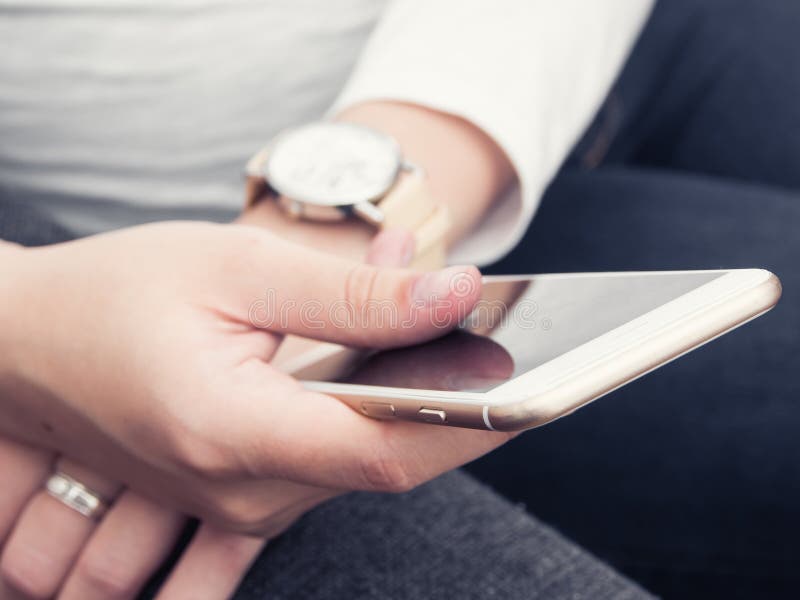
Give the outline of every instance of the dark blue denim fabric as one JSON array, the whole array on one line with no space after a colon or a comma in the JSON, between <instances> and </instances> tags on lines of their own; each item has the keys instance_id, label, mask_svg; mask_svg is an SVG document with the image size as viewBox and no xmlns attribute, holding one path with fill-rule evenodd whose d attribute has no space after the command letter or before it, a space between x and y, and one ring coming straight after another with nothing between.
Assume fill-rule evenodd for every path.
<instances>
[{"instance_id":1,"label":"dark blue denim fabric","mask_svg":"<svg viewBox=\"0 0 800 600\"><path fill-rule=\"evenodd\" d=\"M496 272L763 267L776 271L784 282L784 298L772 313L562 420L525 435L471 467L471 471L651 589L672 598L797 598L800 578L800 332L800 2L743 0L661 1L602 112L550 189L522 245L490 271Z\"/></svg>"}]
</instances>

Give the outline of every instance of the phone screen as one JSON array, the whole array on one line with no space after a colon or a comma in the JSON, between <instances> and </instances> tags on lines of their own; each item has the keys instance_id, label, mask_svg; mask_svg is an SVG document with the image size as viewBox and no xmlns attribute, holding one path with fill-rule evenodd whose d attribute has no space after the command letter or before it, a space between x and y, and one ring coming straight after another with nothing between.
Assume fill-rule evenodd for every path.
<instances>
[{"instance_id":1,"label":"phone screen","mask_svg":"<svg viewBox=\"0 0 800 600\"><path fill-rule=\"evenodd\" d=\"M705 272L555 275L489 279L483 284L482 299L457 330L436 340L415 346L376 353L369 356L344 381L352 383L433 390L482 392L490 390L654 309L724 275L726 271Z\"/></svg>"}]
</instances>

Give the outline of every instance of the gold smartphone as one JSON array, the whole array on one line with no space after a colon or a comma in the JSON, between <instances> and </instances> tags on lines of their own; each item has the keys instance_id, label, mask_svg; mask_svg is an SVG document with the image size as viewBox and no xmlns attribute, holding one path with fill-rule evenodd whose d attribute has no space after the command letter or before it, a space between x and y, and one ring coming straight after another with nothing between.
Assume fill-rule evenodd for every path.
<instances>
[{"instance_id":1,"label":"gold smartphone","mask_svg":"<svg viewBox=\"0 0 800 600\"><path fill-rule=\"evenodd\" d=\"M481 301L456 331L426 344L367 355L344 379L337 381L304 381L305 386L334 396L370 418L411 420L442 425L497 430L521 430L539 426L565 415L770 310L782 294L779 280L773 273L759 269L557 274L484 277Z\"/></svg>"}]
</instances>

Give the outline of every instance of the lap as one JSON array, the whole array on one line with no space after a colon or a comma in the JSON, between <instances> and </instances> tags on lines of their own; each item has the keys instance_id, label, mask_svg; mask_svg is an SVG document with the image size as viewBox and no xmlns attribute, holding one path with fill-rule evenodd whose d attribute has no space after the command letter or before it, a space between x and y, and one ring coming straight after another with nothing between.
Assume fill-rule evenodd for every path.
<instances>
[{"instance_id":1,"label":"lap","mask_svg":"<svg viewBox=\"0 0 800 600\"><path fill-rule=\"evenodd\" d=\"M271 543L250 572L236 597L245 600L372 598L401 600L434 599L536 598L559 599L646 598L647 594L525 512L524 508L512 505L462 472L453 472L404 495L354 494L337 499L309 513L283 536Z\"/></svg>"}]
</instances>

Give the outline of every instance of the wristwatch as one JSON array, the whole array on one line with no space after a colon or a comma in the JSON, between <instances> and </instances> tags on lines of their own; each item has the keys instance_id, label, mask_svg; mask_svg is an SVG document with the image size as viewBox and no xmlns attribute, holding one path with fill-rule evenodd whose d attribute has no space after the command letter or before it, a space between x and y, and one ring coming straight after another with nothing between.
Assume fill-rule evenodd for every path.
<instances>
[{"instance_id":1,"label":"wristwatch","mask_svg":"<svg viewBox=\"0 0 800 600\"><path fill-rule=\"evenodd\" d=\"M266 198L276 201L290 218L334 222L349 219L359 219L378 229L399 227L410 231L415 235L416 247L412 266L419 268L436 268L444 265L446 236L450 226L450 219L446 207L433 198L424 170L405 161L398 143L388 135L365 126L346 122L325 121L308 124L283 131L266 147L251 158L246 167L247 179L246 198L248 207Z\"/></svg>"},{"instance_id":2,"label":"wristwatch","mask_svg":"<svg viewBox=\"0 0 800 600\"><path fill-rule=\"evenodd\" d=\"M404 161L399 145L393 138L373 129L353 123L327 121L312 123L283 131L249 160L247 166L246 204L248 208L261 201L276 201L289 218L328 222L334 227L337 220L360 219L376 229L402 227L415 235L415 255L410 266L421 269L435 269L445 265L446 236L450 226L450 218L445 206L435 200L423 170ZM333 379L345 373L358 359L360 352L339 345L288 336L271 361L274 366L301 379Z\"/></svg>"}]
</instances>

